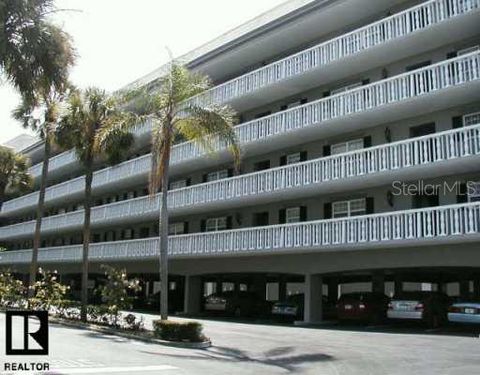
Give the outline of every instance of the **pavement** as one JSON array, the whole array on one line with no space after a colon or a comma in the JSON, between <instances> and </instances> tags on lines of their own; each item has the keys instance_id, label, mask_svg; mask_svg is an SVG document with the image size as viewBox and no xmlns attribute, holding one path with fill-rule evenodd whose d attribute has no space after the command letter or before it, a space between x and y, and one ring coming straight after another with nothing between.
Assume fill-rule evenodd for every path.
<instances>
[{"instance_id":1,"label":"pavement","mask_svg":"<svg viewBox=\"0 0 480 375\"><path fill-rule=\"evenodd\" d=\"M14 373L4 371L6 363L19 362L48 362L50 367L49 374L143 374L178 375L295 374L327 375L332 374L370 374L374 375L397 374L457 374L461 375L478 374L480 367L480 337L469 328L447 329L432 331L417 327L398 327L384 326L370 327L326 325L314 328L232 321L227 319L221 320L199 319L204 325L205 334L213 341L214 346L208 349L188 349L167 347L54 324L50 324L50 354L46 356L5 356L5 316L2 312L0 316L0 374ZM157 316L142 313L148 328ZM23 328L15 322L13 332ZM24 371L17 374L41 373Z\"/></svg>"}]
</instances>

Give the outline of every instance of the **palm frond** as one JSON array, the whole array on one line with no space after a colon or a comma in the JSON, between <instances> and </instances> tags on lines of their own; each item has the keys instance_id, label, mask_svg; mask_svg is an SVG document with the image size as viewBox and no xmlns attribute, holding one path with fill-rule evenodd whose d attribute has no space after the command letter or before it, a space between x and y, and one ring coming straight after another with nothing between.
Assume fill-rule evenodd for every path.
<instances>
[{"instance_id":1,"label":"palm frond","mask_svg":"<svg viewBox=\"0 0 480 375\"><path fill-rule=\"evenodd\" d=\"M213 153L223 146L228 148L233 157L235 167L238 171L239 164L241 159L241 155L238 138L233 125L235 122L235 113L230 107L226 106L213 105L204 108L194 105L183 108L183 116L177 119L175 129L187 140L195 142L202 146L208 153Z\"/></svg>"},{"instance_id":2,"label":"palm frond","mask_svg":"<svg viewBox=\"0 0 480 375\"><path fill-rule=\"evenodd\" d=\"M2 36L0 40L0 74L4 75L25 97L33 97L38 94L38 90L44 90L53 86L57 90L61 90L67 80L69 68L73 65L76 57L70 36L48 20L47 14L55 10L54 1L50 0L3 0L1 4L2 22Z\"/></svg>"},{"instance_id":3,"label":"palm frond","mask_svg":"<svg viewBox=\"0 0 480 375\"><path fill-rule=\"evenodd\" d=\"M6 194L14 195L26 192L30 190L32 186L32 178L28 172L29 164L28 160L24 155L16 154L13 150L3 146L0 146L0 189L3 189L2 194L8 193Z\"/></svg>"}]
</instances>

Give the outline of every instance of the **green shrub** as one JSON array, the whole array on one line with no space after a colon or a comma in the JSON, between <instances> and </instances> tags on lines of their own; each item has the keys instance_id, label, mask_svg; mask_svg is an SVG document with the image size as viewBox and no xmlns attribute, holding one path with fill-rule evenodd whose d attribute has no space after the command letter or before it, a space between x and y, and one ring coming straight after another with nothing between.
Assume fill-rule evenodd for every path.
<instances>
[{"instance_id":1,"label":"green shrub","mask_svg":"<svg viewBox=\"0 0 480 375\"><path fill-rule=\"evenodd\" d=\"M30 299L30 306L36 310L49 310L53 306L60 306L65 300L65 296L69 288L68 286L64 285L58 281L58 274L56 270L52 272L39 268L38 271L38 279L33 286L34 292L34 297Z\"/></svg>"},{"instance_id":2,"label":"green shrub","mask_svg":"<svg viewBox=\"0 0 480 375\"><path fill-rule=\"evenodd\" d=\"M141 289L139 279L128 279L128 277L125 269L119 269L106 265L101 265L102 269L104 270L107 277L106 284L99 287L98 290L102 296L102 300L108 308L108 313L111 314L111 321L113 321L113 325L117 326L120 310L125 309L130 307L132 299L128 291L139 292Z\"/></svg>"},{"instance_id":3,"label":"green shrub","mask_svg":"<svg viewBox=\"0 0 480 375\"><path fill-rule=\"evenodd\" d=\"M203 326L198 322L178 322L166 320L157 320L153 321L154 331L155 336L161 339L171 341L177 341L200 342L206 339L203 333Z\"/></svg>"},{"instance_id":4,"label":"green shrub","mask_svg":"<svg viewBox=\"0 0 480 375\"><path fill-rule=\"evenodd\" d=\"M0 271L0 306L9 307L23 307L25 298L25 293L26 289L21 281L16 279L12 273L8 270L3 270L5 271Z\"/></svg>"}]
</instances>

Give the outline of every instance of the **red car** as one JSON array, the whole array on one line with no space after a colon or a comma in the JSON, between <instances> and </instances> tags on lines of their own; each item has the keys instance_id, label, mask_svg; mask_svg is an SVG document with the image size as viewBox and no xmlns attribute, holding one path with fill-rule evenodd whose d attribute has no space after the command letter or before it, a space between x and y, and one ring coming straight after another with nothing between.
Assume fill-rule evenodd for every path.
<instances>
[{"instance_id":1,"label":"red car","mask_svg":"<svg viewBox=\"0 0 480 375\"><path fill-rule=\"evenodd\" d=\"M381 293L369 292L358 292L354 293L343 294L339 299L337 303L337 309L338 319L341 321L355 321L372 322L377 323L383 321L386 317L387 307L388 309L389 298L385 295Z\"/></svg>"}]
</instances>

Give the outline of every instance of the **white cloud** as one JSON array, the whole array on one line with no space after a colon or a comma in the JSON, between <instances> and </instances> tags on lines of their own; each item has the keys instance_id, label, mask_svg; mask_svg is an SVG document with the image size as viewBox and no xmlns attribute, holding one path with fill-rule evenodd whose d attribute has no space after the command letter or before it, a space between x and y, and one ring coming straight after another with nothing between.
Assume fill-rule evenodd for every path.
<instances>
[{"instance_id":1,"label":"white cloud","mask_svg":"<svg viewBox=\"0 0 480 375\"><path fill-rule=\"evenodd\" d=\"M173 1L157 0L58 0L56 5L60 8L79 10L55 14L55 18L73 37L79 56L76 67L72 70L72 81L80 87L97 86L110 91L117 89L152 71L167 61L168 57L165 47L169 47L175 56L181 55L216 37L234 27L283 2L283 0L243 0L239 2L220 0L177 0ZM11 117L11 112L18 102L18 95L9 87L4 84L0 87L0 144L25 131Z\"/></svg>"}]
</instances>

